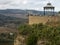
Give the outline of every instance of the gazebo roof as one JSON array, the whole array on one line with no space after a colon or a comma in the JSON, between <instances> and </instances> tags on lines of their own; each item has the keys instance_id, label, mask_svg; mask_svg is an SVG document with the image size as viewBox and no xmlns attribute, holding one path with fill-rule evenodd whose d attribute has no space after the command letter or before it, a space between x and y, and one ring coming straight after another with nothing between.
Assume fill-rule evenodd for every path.
<instances>
[{"instance_id":1,"label":"gazebo roof","mask_svg":"<svg viewBox=\"0 0 60 45\"><path fill-rule=\"evenodd\" d=\"M55 7L50 4L52 3L47 3L47 5L43 8L53 8Z\"/></svg>"}]
</instances>

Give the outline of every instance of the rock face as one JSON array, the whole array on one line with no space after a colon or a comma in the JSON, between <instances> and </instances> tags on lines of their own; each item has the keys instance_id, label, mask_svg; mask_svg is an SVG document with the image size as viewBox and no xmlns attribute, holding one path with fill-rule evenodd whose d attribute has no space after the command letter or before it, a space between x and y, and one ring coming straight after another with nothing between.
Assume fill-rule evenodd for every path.
<instances>
[{"instance_id":1,"label":"rock face","mask_svg":"<svg viewBox=\"0 0 60 45\"><path fill-rule=\"evenodd\" d=\"M47 45L45 44L50 43L46 40L38 40L37 45Z\"/></svg>"},{"instance_id":2,"label":"rock face","mask_svg":"<svg viewBox=\"0 0 60 45\"><path fill-rule=\"evenodd\" d=\"M14 45L25 45L25 37L20 35L18 35L14 42Z\"/></svg>"},{"instance_id":3,"label":"rock face","mask_svg":"<svg viewBox=\"0 0 60 45\"><path fill-rule=\"evenodd\" d=\"M18 35L14 42L14 45L26 45L26 39L25 41L26 38L24 36L20 35ZM37 45L46 45L48 42L49 44L48 40L38 40L37 43Z\"/></svg>"}]
</instances>

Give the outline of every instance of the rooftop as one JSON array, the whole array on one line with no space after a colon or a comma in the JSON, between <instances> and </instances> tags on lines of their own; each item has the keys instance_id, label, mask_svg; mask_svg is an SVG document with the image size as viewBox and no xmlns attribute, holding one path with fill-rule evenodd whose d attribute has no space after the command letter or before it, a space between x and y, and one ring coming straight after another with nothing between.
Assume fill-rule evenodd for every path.
<instances>
[{"instance_id":1,"label":"rooftop","mask_svg":"<svg viewBox=\"0 0 60 45\"><path fill-rule=\"evenodd\" d=\"M53 7L51 3L47 3L47 5L43 8L54 8L54 5Z\"/></svg>"}]
</instances>

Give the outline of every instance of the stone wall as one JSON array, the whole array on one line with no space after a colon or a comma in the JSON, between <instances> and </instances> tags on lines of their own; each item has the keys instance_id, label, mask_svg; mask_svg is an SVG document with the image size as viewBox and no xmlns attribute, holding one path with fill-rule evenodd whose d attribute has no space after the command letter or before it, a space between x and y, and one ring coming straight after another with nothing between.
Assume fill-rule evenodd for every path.
<instances>
[{"instance_id":1,"label":"stone wall","mask_svg":"<svg viewBox=\"0 0 60 45\"><path fill-rule=\"evenodd\" d=\"M48 22L60 22L60 16L29 16L29 22L27 22L31 25L32 24L36 24L43 23L44 24Z\"/></svg>"}]
</instances>

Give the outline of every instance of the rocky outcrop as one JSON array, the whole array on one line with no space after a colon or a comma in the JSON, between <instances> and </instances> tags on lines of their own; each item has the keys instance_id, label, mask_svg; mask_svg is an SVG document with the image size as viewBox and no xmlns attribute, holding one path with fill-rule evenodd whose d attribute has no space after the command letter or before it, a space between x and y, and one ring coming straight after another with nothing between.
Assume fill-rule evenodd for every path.
<instances>
[{"instance_id":1,"label":"rocky outcrop","mask_svg":"<svg viewBox=\"0 0 60 45\"><path fill-rule=\"evenodd\" d=\"M14 42L14 45L25 45L25 37L21 35L18 35Z\"/></svg>"}]
</instances>

